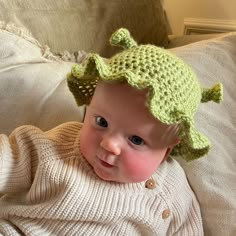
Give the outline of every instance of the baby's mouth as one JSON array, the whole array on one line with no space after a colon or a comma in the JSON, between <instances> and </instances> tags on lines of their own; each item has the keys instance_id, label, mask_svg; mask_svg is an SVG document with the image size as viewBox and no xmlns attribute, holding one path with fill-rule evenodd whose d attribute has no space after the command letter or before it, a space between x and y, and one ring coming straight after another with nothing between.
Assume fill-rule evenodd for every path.
<instances>
[{"instance_id":1,"label":"baby's mouth","mask_svg":"<svg viewBox=\"0 0 236 236\"><path fill-rule=\"evenodd\" d=\"M99 162L103 167L110 168L115 167L113 166L115 165L111 164L103 158L98 155L97 154L97 158Z\"/></svg>"},{"instance_id":2,"label":"baby's mouth","mask_svg":"<svg viewBox=\"0 0 236 236\"><path fill-rule=\"evenodd\" d=\"M112 168L114 166L104 161L100 160L99 160L102 166L106 167L107 168Z\"/></svg>"}]
</instances>

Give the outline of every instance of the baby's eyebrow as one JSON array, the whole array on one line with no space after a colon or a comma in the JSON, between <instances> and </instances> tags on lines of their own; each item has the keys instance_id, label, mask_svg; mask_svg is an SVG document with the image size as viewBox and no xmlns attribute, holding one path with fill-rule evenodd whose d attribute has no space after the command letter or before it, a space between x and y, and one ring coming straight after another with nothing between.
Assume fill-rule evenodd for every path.
<instances>
[{"instance_id":1,"label":"baby's eyebrow","mask_svg":"<svg viewBox=\"0 0 236 236\"><path fill-rule=\"evenodd\" d=\"M96 106L93 104L91 104L87 107L94 112L97 112L102 113L102 112L101 108L96 105Z\"/></svg>"},{"instance_id":2,"label":"baby's eyebrow","mask_svg":"<svg viewBox=\"0 0 236 236\"><path fill-rule=\"evenodd\" d=\"M102 117L106 119L109 119L109 113L105 111L107 110L103 108L105 107L97 106L98 105L94 106L93 104L88 106L90 107L89 108L93 114L93 115L97 115Z\"/></svg>"}]
</instances>

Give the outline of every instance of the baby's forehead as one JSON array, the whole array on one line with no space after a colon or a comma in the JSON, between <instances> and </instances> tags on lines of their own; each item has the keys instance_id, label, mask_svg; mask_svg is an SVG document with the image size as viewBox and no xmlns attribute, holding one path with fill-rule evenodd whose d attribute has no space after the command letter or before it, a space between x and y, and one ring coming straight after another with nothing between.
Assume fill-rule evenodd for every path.
<instances>
[{"instance_id":1,"label":"baby's forehead","mask_svg":"<svg viewBox=\"0 0 236 236\"><path fill-rule=\"evenodd\" d=\"M138 124L153 123L153 128L160 129L164 129L170 126L161 122L151 114L148 103L148 89L137 89L133 87L126 82L116 82L108 83L110 82L99 81L95 90L94 97L94 102L101 106L105 109L109 109L114 113L118 112L122 113L122 117L127 119L133 122Z\"/></svg>"}]
</instances>

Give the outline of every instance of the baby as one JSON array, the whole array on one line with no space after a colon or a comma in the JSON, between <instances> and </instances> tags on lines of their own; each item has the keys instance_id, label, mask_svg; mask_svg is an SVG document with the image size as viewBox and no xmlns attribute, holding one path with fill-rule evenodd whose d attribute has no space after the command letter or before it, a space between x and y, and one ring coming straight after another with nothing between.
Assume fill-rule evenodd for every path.
<instances>
[{"instance_id":1,"label":"baby","mask_svg":"<svg viewBox=\"0 0 236 236\"><path fill-rule=\"evenodd\" d=\"M211 89L202 89L193 71L182 61L167 51L152 45L137 45L127 30L122 28L115 32L111 38L111 44L122 46L125 50L105 61L96 54L91 54L84 64L74 66L68 77L68 85L76 100L78 105L88 104L84 123L68 122L46 132L32 126L22 126L13 131L10 136L0 135L0 203L0 235L18 236L23 235L97 235L101 236L118 235L163 235L198 236L203 235L203 230L200 210L198 202L190 187L182 169L176 161L170 157L178 155L189 161L200 157L208 152L210 146L208 140L194 128L194 114L200 102L214 101L219 102L222 96L222 87L220 83Z\"/></svg>"}]
</instances>

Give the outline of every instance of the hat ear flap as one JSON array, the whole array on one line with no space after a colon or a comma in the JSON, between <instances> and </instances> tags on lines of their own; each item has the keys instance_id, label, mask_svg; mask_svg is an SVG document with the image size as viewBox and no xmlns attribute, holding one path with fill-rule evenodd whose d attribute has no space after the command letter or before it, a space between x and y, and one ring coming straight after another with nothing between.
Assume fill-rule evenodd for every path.
<instances>
[{"instance_id":1,"label":"hat ear flap","mask_svg":"<svg viewBox=\"0 0 236 236\"><path fill-rule=\"evenodd\" d=\"M88 75L96 77L101 77L101 78L109 76L109 68L108 66L101 57L97 54L91 54L88 58L84 72L84 75Z\"/></svg>"},{"instance_id":2,"label":"hat ear flap","mask_svg":"<svg viewBox=\"0 0 236 236\"><path fill-rule=\"evenodd\" d=\"M84 72L83 70L84 68L79 65L75 65L72 67L71 74L70 72L67 76L67 84L69 88L75 99L78 106L87 105L89 104L94 92L94 89L90 89L90 85L88 88L86 88L87 80L84 80L80 78L84 76Z\"/></svg>"},{"instance_id":3,"label":"hat ear flap","mask_svg":"<svg viewBox=\"0 0 236 236\"><path fill-rule=\"evenodd\" d=\"M68 86L70 90L74 96L77 104L79 106L84 105L88 105L90 102L97 84L98 80L109 75L109 68L105 63L101 57L96 54L91 54L88 58L84 67L80 65L76 65L72 67L71 73L67 75L67 80Z\"/></svg>"},{"instance_id":4,"label":"hat ear flap","mask_svg":"<svg viewBox=\"0 0 236 236\"><path fill-rule=\"evenodd\" d=\"M180 143L174 148L172 153L171 154L176 156L176 155L180 156L187 161L190 161L199 158L204 155L208 153L210 149L210 143L207 137L195 129L193 120L188 117L181 117L182 120L180 132L180 137L181 143Z\"/></svg>"}]
</instances>

